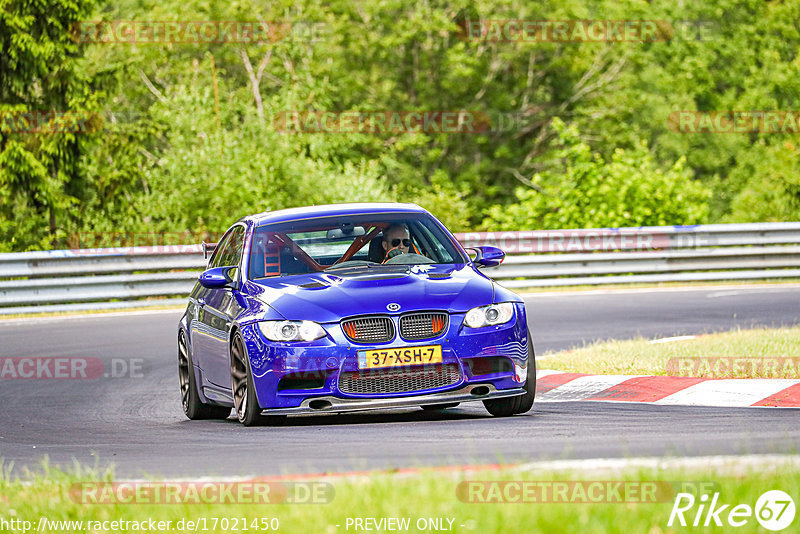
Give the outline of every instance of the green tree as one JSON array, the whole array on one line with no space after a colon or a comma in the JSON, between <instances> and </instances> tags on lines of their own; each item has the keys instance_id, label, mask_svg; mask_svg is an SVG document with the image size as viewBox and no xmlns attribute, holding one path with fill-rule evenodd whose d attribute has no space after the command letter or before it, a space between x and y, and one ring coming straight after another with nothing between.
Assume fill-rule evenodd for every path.
<instances>
[{"instance_id":1,"label":"green tree","mask_svg":"<svg viewBox=\"0 0 800 534\"><path fill-rule=\"evenodd\" d=\"M553 122L562 146L557 153L559 163L557 167L535 175L529 187L516 189L517 204L492 206L484 223L484 229L520 230L541 229L637 226L655 226L671 224L695 224L703 221L708 213L707 201L710 196L710 190L692 179L683 159L679 159L669 169L661 170L643 141L630 150L618 149L608 161L581 140L576 125L567 126L558 119Z\"/></svg>"},{"instance_id":2,"label":"green tree","mask_svg":"<svg viewBox=\"0 0 800 534\"><path fill-rule=\"evenodd\" d=\"M72 131L61 133L32 133L30 124L23 119L23 113L64 112L77 111L76 121L96 107L96 95L78 63L83 48L69 37L71 25L89 15L95 6L94 0L47 0L0 0L0 113L3 117L0 127L0 247L8 249L47 248L64 233L59 231L59 220L77 206L77 198L86 186L79 169L81 155L88 140L85 133ZM44 126L45 130L73 119L68 118L54 119Z\"/></svg>"},{"instance_id":3,"label":"green tree","mask_svg":"<svg viewBox=\"0 0 800 534\"><path fill-rule=\"evenodd\" d=\"M80 231L220 231L242 213L314 203L364 199L414 201L430 209L456 231L504 222L508 228L708 222L800 219L794 175L800 156L788 135L684 134L668 129L668 116L679 110L791 110L800 107L800 20L800 1L718 0L703 3L563 0L472 0L457 7L442 0L297 1L212 3L201 0L121 0L96 4L58 0L0 0L0 110L99 109L105 120L102 135L22 135L5 132L0 137L0 248L16 250L64 245L64 237ZM217 43L93 44L84 47L68 39L70 23L79 20L284 21L320 32L294 33L265 44ZM272 118L283 111L406 111L465 110L492 116L492 130L477 133L289 134L276 131ZM466 35L467 22L479 20L657 20L661 39L654 42L608 42L498 41ZM579 130L581 139L567 139L555 116Z\"/></svg>"},{"instance_id":4,"label":"green tree","mask_svg":"<svg viewBox=\"0 0 800 534\"><path fill-rule=\"evenodd\" d=\"M746 155L732 172L732 179L744 185L733 194L730 213L726 215L724 222L775 222L800 220L800 159L797 147L790 141L786 141L782 144L771 143L761 140Z\"/></svg>"}]
</instances>

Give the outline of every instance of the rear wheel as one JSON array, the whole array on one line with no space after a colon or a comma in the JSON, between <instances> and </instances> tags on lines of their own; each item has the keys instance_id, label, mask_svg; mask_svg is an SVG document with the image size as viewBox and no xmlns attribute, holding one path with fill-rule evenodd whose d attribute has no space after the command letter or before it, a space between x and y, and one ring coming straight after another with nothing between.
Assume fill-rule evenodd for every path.
<instances>
[{"instance_id":1,"label":"rear wheel","mask_svg":"<svg viewBox=\"0 0 800 534\"><path fill-rule=\"evenodd\" d=\"M234 336L231 346L231 368L232 390L237 418L244 426L256 426L270 424L279 424L285 420L285 416L263 416L256 395L249 359L241 335L237 332Z\"/></svg>"},{"instance_id":2,"label":"rear wheel","mask_svg":"<svg viewBox=\"0 0 800 534\"><path fill-rule=\"evenodd\" d=\"M206 404L202 403L199 397L194 370L191 360L185 335L183 331L180 331L178 341L178 363L179 381L182 400L182 406L185 414L190 420L209 419L226 419L230 414L230 408Z\"/></svg>"},{"instance_id":3,"label":"rear wheel","mask_svg":"<svg viewBox=\"0 0 800 534\"><path fill-rule=\"evenodd\" d=\"M534 402L536 387L536 373L535 356L532 339L529 333L528 338L528 358L525 389L525 394L513 397L496 399L488 399L483 402L486 409L492 416L504 417L528 412L532 407Z\"/></svg>"}]
</instances>

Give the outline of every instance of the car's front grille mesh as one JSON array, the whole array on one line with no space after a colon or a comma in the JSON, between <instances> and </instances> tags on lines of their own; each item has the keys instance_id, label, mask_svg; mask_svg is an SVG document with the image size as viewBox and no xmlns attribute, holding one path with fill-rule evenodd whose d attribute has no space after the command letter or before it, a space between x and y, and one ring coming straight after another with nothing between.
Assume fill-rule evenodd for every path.
<instances>
[{"instance_id":1,"label":"car's front grille mesh","mask_svg":"<svg viewBox=\"0 0 800 534\"><path fill-rule=\"evenodd\" d=\"M375 316L377 317L366 317L347 320L342 322L342 329L349 340L358 343L374 343L387 342L394 338L394 327L393 323L389 317Z\"/></svg>"},{"instance_id":2,"label":"car's front grille mesh","mask_svg":"<svg viewBox=\"0 0 800 534\"><path fill-rule=\"evenodd\" d=\"M461 377L458 364L438 364L408 369L391 369L371 370L341 373L339 380L339 387L342 392L353 394L372 394L410 392L444 387L458 383Z\"/></svg>"},{"instance_id":3,"label":"car's front grille mesh","mask_svg":"<svg viewBox=\"0 0 800 534\"><path fill-rule=\"evenodd\" d=\"M432 338L437 336L445 330L448 319L447 313L416 313L402 316L400 319L400 333L403 338L409 340L419 340Z\"/></svg>"}]
</instances>

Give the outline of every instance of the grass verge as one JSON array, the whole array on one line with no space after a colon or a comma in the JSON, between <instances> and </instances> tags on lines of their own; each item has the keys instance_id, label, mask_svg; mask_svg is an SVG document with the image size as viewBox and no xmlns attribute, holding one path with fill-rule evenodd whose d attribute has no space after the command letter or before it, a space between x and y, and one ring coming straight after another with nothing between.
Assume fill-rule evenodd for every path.
<instances>
[{"instance_id":1,"label":"grass verge","mask_svg":"<svg viewBox=\"0 0 800 534\"><path fill-rule=\"evenodd\" d=\"M408 520L407 532L435 532L431 525L439 525L441 530L465 533L523 533L534 532L651 533L697 531L692 525L703 493L711 499L718 492L718 505L731 504L720 517L724 525L711 530L730 531L726 516L733 506L743 504L754 508L761 494L779 488L800 503L800 468L796 462L787 467L766 465L741 469L713 468L626 469L621 471L579 474L573 471L542 472L521 468L489 471L445 473L428 469L411 475L383 473L346 479L327 479L330 485L328 502L316 504L149 504L93 504L74 494L76 485L113 480L113 474L92 472L70 473L49 468L41 475L21 480L4 475L0 481L0 520L28 521L34 531L45 517L48 521L77 521L82 523L43 529L38 532L110 532L110 521L170 521L164 532L195 531L185 521L199 521L197 532L249 531L274 531L290 533L341 533L367 530L355 528L355 518L395 518ZM694 495L697 504L683 514L688 527L668 523L678 492ZM751 516L738 532L759 532L756 516ZM116 532L154 531L147 526L143 529L120 523ZM7 522L3 530L22 532L22 528L13 529ZM176 528L183 519L183 528Z\"/></svg>"},{"instance_id":2,"label":"grass verge","mask_svg":"<svg viewBox=\"0 0 800 534\"><path fill-rule=\"evenodd\" d=\"M667 342L655 342L641 338L632 340L600 342L576 349L543 355L540 359L539 367L570 372L597 374L621 374L694 376L710 378L800 378L800 326L777 328L761 328L703 335L690 339L679 339Z\"/></svg>"}]
</instances>

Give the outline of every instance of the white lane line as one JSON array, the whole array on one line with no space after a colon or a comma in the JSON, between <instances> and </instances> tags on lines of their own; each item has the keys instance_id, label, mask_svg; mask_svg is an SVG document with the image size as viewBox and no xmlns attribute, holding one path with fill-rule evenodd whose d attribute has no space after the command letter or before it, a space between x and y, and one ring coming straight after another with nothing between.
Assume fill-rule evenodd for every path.
<instances>
[{"instance_id":1,"label":"white lane line","mask_svg":"<svg viewBox=\"0 0 800 534\"><path fill-rule=\"evenodd\" d=\"M763 288L758 290L750 290L738 289L722 290L710 293L705 298L722 298L732 296L736 296L745 294L762 293L768 293L775 292L771 289L767 288Z\"/></svg>"},{"instance_id":2,"label":"white lane line","mask_svg":"<svg viewBox=\"0 0 800 534\"><path fill-rule=\"evenodd\" d=\"M726 291L718 291L709 294L705 297L711 299L715 298L719 298L731 296L735 296L745 293L740 290L728 290Z\"/></svg>"},{"instance_id":3,"label":"white lane line","mask_svg":"<svg viewBox=\"0 0 800 534\"><path fill-rule=\"evenodd\" d=\"M747 407L784 389L800 382L800 380L778 379L722 379L718 380L708 380L691 386L655 402L654 404L672 405L735 407Z\"/></svg>"},{"instance_id":4,"label":"white lane line","mask_svg":"<svg viewBox=\"0 0 800 534\"><path fill-rule=\"evenodd\" d=\"M651 344L667 343L671 342L682 341L695 339L698 335L686 335L682 336L677 336L655 339L648 342Z\"/></svg>"},{"instance_id":5,"label":"white lane line","mask_svg":"<svg viewBox=\"0 0 800 534\"><path fill-rule=\"evenodd\" d=\"M617 385L625 381L643 375L592 375L577 378L553 389L537 397L536 399L544 402L561 401L571 401L582 400L595 395L609 388Z\"/></svg>"}]
</instances>

